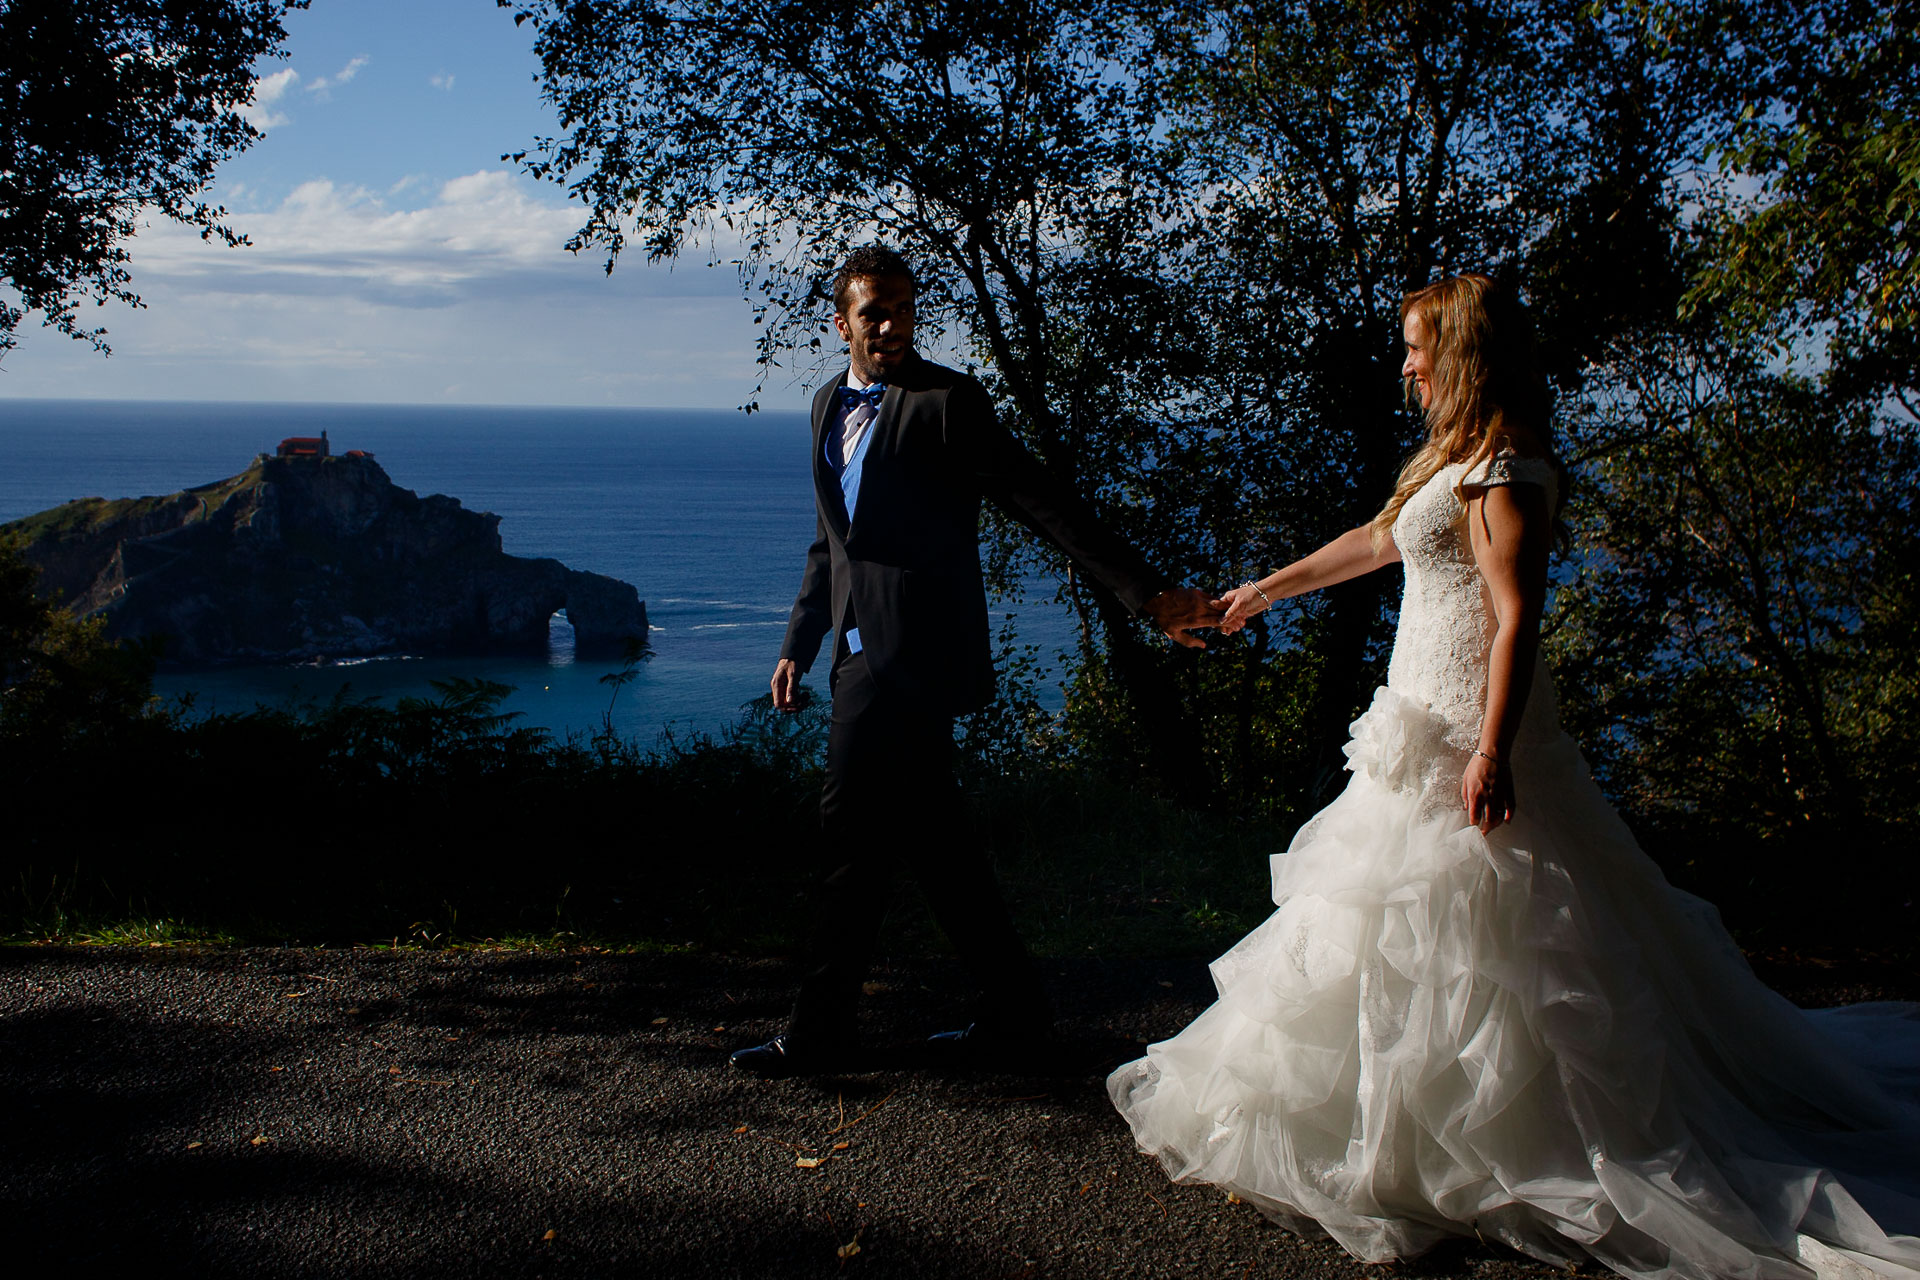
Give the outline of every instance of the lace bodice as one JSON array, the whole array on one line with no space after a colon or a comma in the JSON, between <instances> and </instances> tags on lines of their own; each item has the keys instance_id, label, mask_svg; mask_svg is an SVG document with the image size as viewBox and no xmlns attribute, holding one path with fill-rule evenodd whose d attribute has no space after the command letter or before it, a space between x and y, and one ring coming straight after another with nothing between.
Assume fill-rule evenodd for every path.
<instances>
[{"instance_id":1,"label":"lace bodice","mask_svg":"<svg viewBox=\"0 0 1920 1280\"><path fill-rule=\"evenodd\" d=\"M1445 466L1405 503L1391 530L1406 570L1403 603L1388 675L1388 689L1425 707L1439 722L1431 727L1455 750L1470 751L1477 745L1485 708L1489 650L1497 626L1490 597L1475 563L1458 489L1468 487L1531 484L1545 488L1550 511L1558 501L1558 476L1550 462L1504 453L1472 467L1465 463ZM1537 663L1517 740L1537 742L1558 736L1557 710L1551 680Z\"/></svg>"}]
</instances>

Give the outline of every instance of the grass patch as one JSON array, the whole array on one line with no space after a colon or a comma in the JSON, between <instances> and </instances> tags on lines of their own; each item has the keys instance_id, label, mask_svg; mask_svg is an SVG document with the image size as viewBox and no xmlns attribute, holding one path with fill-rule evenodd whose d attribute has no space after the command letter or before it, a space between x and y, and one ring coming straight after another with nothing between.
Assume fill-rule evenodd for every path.
<instances>
[{"instance_id":1,"label":"grass patch","mask_svg":"<svg viewBox=\"0 0 1920 1280\"><path fill-rule=\"evenodd\" d=\"M246 938L227 929L183 920L134 915L122 917L108 915L96 917L57 917L39 926L24 922L22 928L0 937L0 945L81 945L162 947L235 945Z\"/></svg>"}]
</instances>

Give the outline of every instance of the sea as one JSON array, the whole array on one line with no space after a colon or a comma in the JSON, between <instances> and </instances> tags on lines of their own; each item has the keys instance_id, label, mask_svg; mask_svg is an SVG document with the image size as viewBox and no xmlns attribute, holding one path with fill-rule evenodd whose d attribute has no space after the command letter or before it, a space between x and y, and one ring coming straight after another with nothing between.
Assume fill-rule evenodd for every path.
<instances>
[{"instance_id":1,"label":"sea","mask_svg":"<svg viewBox=\"0 0 1920 1280\"><path fill-rule=\"evenodd\" d=\"M446 658L404 654L319 665L260 665L160 672L155 692L170 700L190 696L195 713L208 714L349 698L433 697L436 681L479 677L514 687L503 708L556 735L593 733L605 725L644 744L724 733L767 688L814 528L807 418L798 412L89 400L0 399L0 523L81 498L162 495L236 474L285 437L327 435L333 451L367 450L402 488L454 497L470 510L494 512L508 554L553 559L634 584L649 610L652 654L632 681L617 689L603 682L619 661L576 659L564 614L555 615L546 653ZM1072 645L1071 617L1042 578L1027 584L1022 600L997 602L996 621L1011 619L1020 642L1041 648L1038 692L1052 710L1062 703L1057 654ZM808 679L824 697L824 662Z\"/></svg>"}]
</instances>

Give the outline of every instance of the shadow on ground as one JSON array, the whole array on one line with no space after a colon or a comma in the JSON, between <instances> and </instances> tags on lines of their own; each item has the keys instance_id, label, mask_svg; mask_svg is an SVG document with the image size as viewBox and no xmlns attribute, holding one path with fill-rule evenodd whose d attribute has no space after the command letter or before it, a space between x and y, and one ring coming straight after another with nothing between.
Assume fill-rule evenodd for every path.
<instances>
[{"instance_id":1,"label":"shadow on ground","mask_svg":"<svg viewBox=\"0 0 1920 1280\"><path fill-rule=\"evenodd\" d=\"M1201 961L1055 962L1051 974L1073 1054L1042 1072L903 1071L901 1048L954 1021L962 984L953 965L928 959L877 972L866 1011L881 1069L832 1079L765 1083L726 1070L724 1052L777 1031L794 973L785 963L724 957L212 950L0 950L0 1205L18 1274L125 1269L213 1277L690 1276L1136 1277L1357 1276L1364 1271L1329 1244L1297 1241L1211 1189L1174 1187L1133 1146L1103 1093L1105 1071L1191 1019L1211 996ZM1804 999L1914 995L1911 975L1778 968L1768 976ZM1546 1277L1555 1271L1466 1242L1393 1269L1401 1277Z\"/></svg>"}]
</instances>

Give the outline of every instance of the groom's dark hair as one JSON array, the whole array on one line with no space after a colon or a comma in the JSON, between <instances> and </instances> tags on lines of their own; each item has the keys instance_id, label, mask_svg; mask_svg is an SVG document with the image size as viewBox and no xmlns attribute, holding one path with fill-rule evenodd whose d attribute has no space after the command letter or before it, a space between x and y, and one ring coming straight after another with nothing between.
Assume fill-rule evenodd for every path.
<instances>
[{"instance_id":1,"label":"groom's dark hair","mask_svg":"<svg viewBox=\"0 0 1920 1280\"><path fill-rule=\"evenodd\" d=\"M903 278L917 290L917 279L904 257L892 249L878 245L867 245L854 249L843 262L833 281L832 296L836 314L844 314L848 303L848 292L852 281L857 278Z\"/></svg>"}]
</instances>

